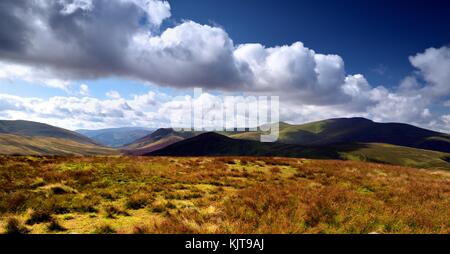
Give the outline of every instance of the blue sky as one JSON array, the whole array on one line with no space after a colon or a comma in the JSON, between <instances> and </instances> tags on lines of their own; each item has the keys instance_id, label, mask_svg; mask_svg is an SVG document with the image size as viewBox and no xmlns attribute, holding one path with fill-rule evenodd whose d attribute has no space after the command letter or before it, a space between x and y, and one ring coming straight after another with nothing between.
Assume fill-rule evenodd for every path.
<instances>
[{"instance_id":1,"label":"blue sky","mask_svg":"<svg viewBox=\"0 0 450 254\"><path fill-rule=\"evenodd\" d=\"M363 73L371 82L388 86L396 86L402 78L414 70L407 58L430 47L440 47L450 43L450 3L446 1L418 1L356 0L280 1L237 0L217 1L200 0L190 1L176 0L170 2L173 9L173 23L183 19L191 19L201 23L217 24L224 27L236 43L258 42L268 46L287 44L300 40L307 46L321 53L338 54L345 60L346 68L349 73Z\"/></svg>"},{"instance_id":2,"label":"blue sky","mask_svg":"<svg viewBox=\"0 0 450 254\"><path fill-rule=\"evenodd\" d=\"M213 1L199 0L191 1L125 0L121 1L87 0L50 1L40 4L5 0L0 15L0 22L9 26L0 26L0 118L41 121L71 129L132 126L166 127L174 96L192 95L192 87L201 87L212 96L202 98L210 102L222 93L277 95L282 99L281 120L298 123L333 117L363 116L378 121L405 122L445 132L450 131L450 85L448 81L450 65L450 4L446 1L376 1L363 0L319 1ZM26 4L31 13L24 14Z\"/></svg>"}]
</instances>

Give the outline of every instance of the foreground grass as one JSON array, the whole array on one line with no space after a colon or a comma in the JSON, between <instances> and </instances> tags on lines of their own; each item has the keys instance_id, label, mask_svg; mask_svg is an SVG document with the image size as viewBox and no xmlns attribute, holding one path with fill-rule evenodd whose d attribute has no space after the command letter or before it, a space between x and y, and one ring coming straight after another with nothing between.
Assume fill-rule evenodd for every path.
<instances>
[{"instance_id":1,"label":"foreground grass","mask_svg":"<svg viewBox=\"0 0 450 254\"><path fill-rule=\"evenodd\" d=\"M154 157L16 157L0 156L0 231L4 233L367 233L371 232L388 233L450 233L450 173L443 171L423 170L369 163L277 158L221 157L188 158Z\"/></svg>"}]
</instances>

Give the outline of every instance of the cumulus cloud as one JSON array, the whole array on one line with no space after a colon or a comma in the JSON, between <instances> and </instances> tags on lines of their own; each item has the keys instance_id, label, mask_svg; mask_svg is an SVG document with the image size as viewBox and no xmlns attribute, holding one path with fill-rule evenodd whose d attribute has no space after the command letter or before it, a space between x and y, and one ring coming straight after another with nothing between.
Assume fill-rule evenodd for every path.
<instances>
[{"instance_id":1,"label":"cumulus cloud","mask_svg":"<svg viewBox=\"0 0 450 254\"><path fill-rule=\"evenodd\" d=\"M138 98L127 100L120 98L102 100L91 97L71 97L57 96L46 99L14 96L5 94L0 94L0 112L3 119L24 119L34 121L45 122L70 129L87 128L106 128L116 126L138 126L159 127L156 123L163 125L168 122L163 117L159 117L156 113L156 109L149 105L147 101L143 101Z\"/></svg>"},{"instance_id":2,"label":"cumulus cloud","mask_svg":"<svg viewBox=\"0 0 450 254\"><path fill-rule=\"evenodd\" d=\"M117 99L121 98L121 97L120 93L114 90L110 90L112 91L108 91L106 94L107 97L113 99Z\"/></svg>"},{"instance_id":3,"label":"cumulus cloud","mask_svg":"<svg viewBox=\"0 0 450 254\"><path fill-rule=\"evenodd\" d=\"M0 20L0 56L5 63L6 61L34 67L43 65L56 77L60 79L79 79L94 78L112 75L132 75L129 71L127 57L131 38L138 33L150 31L161 24L164 19L170 16L170 7L166 1L162 2L158 0L118 0L114 1L106 0L87 1L75 0L34 1L18 0L5 0L0 3L1 7Z\"/></svg>"},{"instance_id":4,"label":"cumulus cloud","mask_svg":"<svg viewBox=\"0 0 450 254\"><path fill-rule=\"evenodd\" d=\"M281 106L284 119L300 122L338 116L365 116L381 121L406 121L424 126L434 118L433 126L442 129L448 128L445 117L433 112L433 106L437 103L448 105L450 90L450 47L431 48L408 58L417 72L405 78L396 89L389 89L383 86L373 87L362 74L350 74L346 72L344 61L339 55L321 54L299 42L281 46L267 47L259 43L245 44L235 44L226 31L220 27L201 24L187 20L160 32L161 24L171 16L171 6L166 0L59 0L47 1L3 0L0 4L0 80L21 80L64 89L68 88L74 81L107 77L111 76L136 79L160 85L185 89L193 87L202 87L206 89L280 96L285 106ZM109 124L113 123L111 119L129 119L123 122L142 123L150 115L159 117L162 111L170 107L169 98L151 93L134 96L132 100L124 100L115 90L105 94L109 99L58 97L45 101L33 98L20 99L3 95L0 107L2 116L15 110L29 113L34 116L60 117L64 114L78 116L86 125L88 119L95 123L102 122L101 117ZM36 103L36 108L45 105L53 111L36 113L30 103ZM80 87L80 93L87 96L89 88ZM84 102L88 107L82 108Z\"/></svg>"},{"instance_id":5,"label":"cumulus cloud","mask_svg":"<svg viewBox=\"0 0 450 254\"><path fill-rule=\"evenodd\" d=\"M88 85L84 84L81 84L80 87L80 94L85 96L89 95L89 89Z\"/></svg>"},{"instance_id":6,"label":"cumulus cloud","mask_svg":"<svg viewBox=\"0 0 450 254\"><path fill-rule=\"evenodd\" d=\"M24 65L4 62L0 61L0 81L5 81L11 83L16 80L20 80L35 84L66 90L72 83L72 81L68 79L63 79L56 77L47 68L43 67L35 67Z\"/></svg>"},{"instance_id":7,"label":"cumulus cloud","mask_svg":"<svg viewBox=\"0 0 450 254\"><path fill-rule=\"evenodd\" d=\"M63 6L60 12L64 15L69 15L79 10L84 11L91 11L93 7L92 0L74 0L71 2L62 2Z\"/></svg>"},{"instance_id":8,"label":"cumulus cloud","mask_svg":"<svg viewBox=\"0 0 450 254\"><path fill-rule=\"evenodd\" d=\"M193 21L185 21L158 34L154 29L171 15L169 2L154 0L121 0L111 1L103 0L23 1L6 0L3 4L11 9L12 15L0 17L2 23L15 22L20 33L4 28L0 38L0 57L6 61L29 66L44 66L53 76L64 80L97 78L111 76L131 77L163 85L184 88L200 86L209 89L252 91L260 91L286 94L309 103L337 103L346 100L348 96L340 89L346 76L342 58L336 55L327 55L319 54L298 42L288 45L268 48L260 44L249 44L235 45L227 33L223 28L199 24ZM12 50L12 44L21 46Z\"/></svg>"},{"instance_id":9,"label":"cumulus cloud","mask_svg":"<svg viewBox=\"0 0 450 254\"><path fill-rule=\"evenodd\" d=\"M409 57L411 64L419 70L421 75L427 83L420 91L421 92L425 93L426 96L441 98L446 97L450 95L450 47L442 47L440 48L430 48L421 53L419 53L414 56Z\"/></svg>"}]
</instances>

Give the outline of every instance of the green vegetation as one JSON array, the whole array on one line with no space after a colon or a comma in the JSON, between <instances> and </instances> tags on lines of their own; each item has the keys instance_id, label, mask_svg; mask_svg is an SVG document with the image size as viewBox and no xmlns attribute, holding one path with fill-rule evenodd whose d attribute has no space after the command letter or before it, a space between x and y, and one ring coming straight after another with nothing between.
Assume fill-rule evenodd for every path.
<instances>
[{"instance_id":1,"label":"green vegetation","mask_svg":"<svg viewBox=\"0 0 450 254\"><path fill-rule=\"evenodd\" d=\"M447 171L425 170L363 162L270 157L138 157L113 156L109 157L66 157L0 156L0 231L6 233L224 233L450 233L450 175Z\"/></svg>"},{"instance_id":2,"label":"green vegetation","mask_svg":"<svg viewBox=\"0 0 450 254\"><path fill-rule=\"evenodd\" d=\"M361 118L338 118L336 119L331 119L299 125L292 125L284 123L280 123L279 137L278 141L282 143L291 144L297 144L306 146L317 145L323 146L341 143L384 143L402 146L432 150L450 153L450 135L436 132L420 128L410 125L397 123L377 123L367 119ZM259 140L261 133L249 132L241 133L228 133L230 137L238 139Z\"/></svg>"},{"instance_id":3,"label":"green vegetation","mask_svg":"<svg viewBox=\"0 0 450 254\"><path fill-rule=\"evenodd\" d=\"M432 168L437 169L450 170L450 164L448 160L450 158L450 154L440 152L397 146L386 144L377 144L374 143L361 146L357 150L352 150L350 145L342 145L340 149L346 151L341 153L343 159L359 161L373 162L421 168Z\"/></svg>"},{"instance_id":4,"label":"green vegetation","mask_svg":"<svg viewBox=\"0 0 450 254\"><path fill-rule=\"evenodd\" d=\"M423 168L437 168L450 170L449 154L445 153L419 149L383 144L345 144L322 146L313 146L307 147L277 143L262 143L257 141L233 139L214 133L204 133L192 138L181 141L149 154L151 155L174 156L276 156L321 159L338 159L362 161L383 163Z\"/></svg>"}]
</instances>

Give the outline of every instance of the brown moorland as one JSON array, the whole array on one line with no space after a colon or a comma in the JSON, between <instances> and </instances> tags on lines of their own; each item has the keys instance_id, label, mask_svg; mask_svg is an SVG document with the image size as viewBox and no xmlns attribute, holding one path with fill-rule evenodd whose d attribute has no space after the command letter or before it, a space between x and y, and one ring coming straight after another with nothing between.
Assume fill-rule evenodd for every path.
<instances>
[{"instance_id":1,"label":"brown moorland","mask_svg":"<svg viewBox=\"0 0 450 254\"><path fill-rule=\"evenodd\" d=\"M124 156L68 157L0 156L0 232L7 233L330 233L450 233L450 174L445 171L429 170L360 162L270 157L130 157Z\"/></svg>"}]
</instances>

